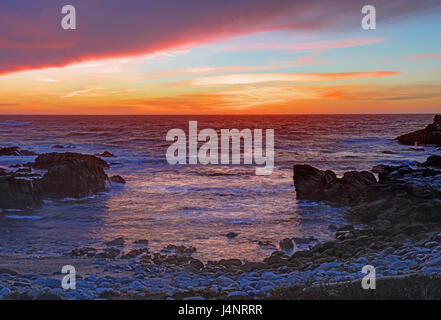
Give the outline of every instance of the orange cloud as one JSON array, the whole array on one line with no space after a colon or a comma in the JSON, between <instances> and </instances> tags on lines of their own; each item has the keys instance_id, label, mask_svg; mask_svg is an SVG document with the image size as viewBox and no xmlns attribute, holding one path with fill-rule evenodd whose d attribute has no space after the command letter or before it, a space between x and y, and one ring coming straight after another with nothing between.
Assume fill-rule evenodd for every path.
<instances>
[{"instance_id":1,"label":"orange cloud","mask_svg":"<svg viewBox=\"0 0 441 320\"><path fill-rule=\"evenodd\" d=\"M400 72L388 71L383 71L381 72L360 72L338 73L259 73L249 74L251 73L236 74L208 77L190 80L189 83L195 85L209 86L220 85L234 85L249 84L273 82L300 82L323 81L348 80L352 79L375 78L396 75Z\"/></svg>"}]
</instances>

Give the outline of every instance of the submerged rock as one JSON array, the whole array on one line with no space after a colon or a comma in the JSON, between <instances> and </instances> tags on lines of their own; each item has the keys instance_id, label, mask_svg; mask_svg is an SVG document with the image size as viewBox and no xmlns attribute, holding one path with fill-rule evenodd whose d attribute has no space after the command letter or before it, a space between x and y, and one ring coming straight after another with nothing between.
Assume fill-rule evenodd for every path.
<instances>
[{"instance_id":1,"label":"submerged rock","mask_svg":"<svg viewBox=\"0 0 441 320\"><path fill-rule=\"evenodd\" d=\"M433 144L441 146L441 115L435 115L433 123L428 125L425 129L418 130L407 134L402 135L396 138L399 143L407 145L418 145Z\"/></svg>"},{"instance_id":2,"label":"submerged rock","mask_svg":"<svg viewBox=\"0 0 441 320\"><path fill-rule=\"evenodd\" d=\"M100 154L97 154L97 156L102 157L115 157L115 155L107 151L104 152Z\"/></svg>"},{"instance_id":3,"label":"submerged rock","mask_svg":"<svg viewBox=\"0 0 441 320\"><path fill-rule=\"evenodd\" d=\"M113 183L125 184L126 182L124 178L123 179L120 175L116 175L111 177L110 176L110 181Z\"/></svg>"},{"instance_id":4,"label":"submerged rock","mask_svg":"<svg viewBox=\"0 0 441 320\"><path fill-rule=\"evenodd\" d=\"M323 171L308 165L294 165L294 183L298 199L302 199L316 201L326 201L334 204L343 205L353 205L359 203L364 200L369 186L377 184L375 177L372 173L366 171L360 172L353 171L345 173L342 178L338 178L334 172L329 170Z\"/></svg>"},{"instance_id":5,"label":"submerged rock","mask_svg":"<svg viewBox=\"0 0 441 320\"><path fill-rule=\"evenodd\" d=\"M113 246L111 245L116 245L121 246L125 244L125 241L123 237L118 237L120 238L117 238L111 241L107 242L106 241L106 245Z\"/></svg>"}]
</instances>

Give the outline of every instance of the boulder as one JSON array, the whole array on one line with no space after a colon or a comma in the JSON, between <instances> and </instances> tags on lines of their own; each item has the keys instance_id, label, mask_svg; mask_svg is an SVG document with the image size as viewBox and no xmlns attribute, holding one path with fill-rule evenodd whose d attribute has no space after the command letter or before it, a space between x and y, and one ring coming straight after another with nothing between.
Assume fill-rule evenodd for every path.
<instances>
[{"instance_id":1,"label":"boulder","mask_svg":"<svg viewBox=\"0 0 441 320\"><path fill-rule=\"evenodd\" d=\"M113 183L117 183L124 184L126 183L125 179L123 178L119 175L115 175L115 176L110 177L110 181Z\"/></svg>"},{"instance_id":2,"label":"boulder","mask_svg":"<svg viewBox=\"0 0 441 320\"><path fill-rule=\"evenodd\" d=\"M67 161L73 164L85 164L89 166L94 166L102 168L109 168L109 164L105 161L97 157L91 155L87 155L76 153L67 152L65 153L53 153L43 154L37 157L33 166L36 169L48 169L63 162Z\"/></svg>"},{"instance_id":3,"label":"boulder","mask_svg":"<svg viewBox=\"0 0 441 320\"><path fill-rule=\"evenodd\" d=\"M88 158L82 162L77 156L72 159L60 157L58 162L49 161L42 154L42 159L46 161L37 161L34 167L41 168L51 165L48 170L41 179L36 181L37 185L43 196L53 198L59 198L70 197L79 198L101 192L106 190L106 184L108 177L105 173L101 162Z\"/></svg>"},{"instance_id":4,"label":"boulder","mask_svg":"<svg viewBox=\"0 0 441 320\"><path fill-rule=\"evenodd\" d=\"M424 129L419 130L399 136L396 139L399 143L407 145L419 145L432 144L436 145L441 146L441 115L436 115L434 118L434 123L430 124Z\"/></svg>"},{"instance_id":5,"label":"boulder","mask_svg":"<svg viewBox=\"0 0 441 320\"><path fill-rule=\"evenodd\" d=\"M422 166L427 167L441 168L441 156L437 155L431 155L433 156L429 156L427 160L423 163L422 162Z\"/></svg>"},{"instance_id":6,"label":"boulder","mask_svg":"<svg viewBox=\"0 0 441 320\"><path fill-rule=\"evenodd\" d=\"M281 250L288 251L288 252L293 250L294 248L294 244L292 240L293 239L288 238L284 238L286 239L281 240L279 244Z\"/></svg>"},{"instance_id":7,"label":"boulder","mask_svg":"<svg viewBox=\"0 0 441 320\"><path fill-rule=\"evenodd\" d=\"M294 165L294 183L298 199L317 201L324 201L339 205L353 205L363 201L366 196L368 188L373 185L377 184L375 176L371 173L366 171L360 172L353 171L345 173L342 178L338 178L334 172L329 170L323 171L308 165Z\"/></svg>"},{"instance_id":8,"label":"boulder","mask_svg":"<svg viewBox=\"0 0 441 320\"><path fill-rule=\"evenodd\" d=\"M40 194L33 181L22 179L17 179L13 177L9 176L0 176L0 208L7 209L23 209L29 207L34 207L39 205L42 203Z\"/></svg>"},{"instance_id":9,"label":"boulder","mask_svg":"<svg viewBox=\"0 0 441 320\"><path fill-rule=\"evenodd\" d=\"M27 150L19 150L19 147L14 147L16 146L12 147L8 147L0 148L0 156L33 156L37 155L35 152Z\"/></svg>"}]
</instances>

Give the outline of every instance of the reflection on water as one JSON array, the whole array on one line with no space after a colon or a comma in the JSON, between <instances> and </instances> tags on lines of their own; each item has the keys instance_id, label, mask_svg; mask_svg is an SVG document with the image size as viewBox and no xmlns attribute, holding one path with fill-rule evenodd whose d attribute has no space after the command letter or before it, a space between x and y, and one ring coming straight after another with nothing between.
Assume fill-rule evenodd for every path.
<instances>
[{"instance_id":1,"label":"reflection on water","mask_svg":"<svg viewBox=\"0 0 441 320\"><path fill-rule=\"evenodd\" d=\"M48 201L39 209L26 212L3 212L0 216L0 245L6 250L25 252L66 251L76 246L101 245L103 241L122 236L128 240L149 239L152 249L159 249L169 244L184 244L196 247L201 258L205 260L234 257L257 261L270 253L271 248L259 246L259 241L270 241L276 245L282 238L293 237L327 239L333 235L327 225L343 223L342 211L325 205L296 201L292 178L292 164L307 163L322 168L329 168L340 174L348 170L366 170L378 163L399 163L405 160L420 161L436 149L427 148L423 153L390 140L399 134L423 127L433 119L431 115L370 116L261 116L133 117L34 117L0 116L0 145L17 145L40 152L54 152L53 145L58 144L68 147L67 151L95 154L107 150L118 156L107 160L113 164L108 174L120 174L128 181L125 186L114 185L109 192L78 200ZM199 129L208 128L250 128L275 129L276 170L269 176L255 176L253 166L213 166L191 165L169 166L164 158L168 144L165 140L166 132L174 127L188 130L188 120L197 120ZM30 158L0 157L0 165L5 166L20 162L29 162ZM233 231L240 235L230 240L224 235Z\"/></svg>"}]
</instances>

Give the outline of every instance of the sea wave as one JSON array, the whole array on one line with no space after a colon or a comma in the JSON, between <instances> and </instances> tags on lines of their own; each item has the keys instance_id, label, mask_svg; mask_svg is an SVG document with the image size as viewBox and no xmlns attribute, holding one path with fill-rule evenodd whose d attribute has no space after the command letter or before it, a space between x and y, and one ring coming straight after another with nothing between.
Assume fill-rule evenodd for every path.
<instances>
[{"instance_id":1,"label":"sea wave","mask_svg":"<svg viewBox=\"0 0 441 320\"><path fill-rule=\"evenodd\" d=\"M38 220L42 219L42 216L35 216L17 215L6 215L5 218L19 220Z\"/></svg>"},{"instance_id":2,"label":"sea wave","mask_svg":"<svg viewBox=\"0 0 441 320\"><path fill-rule=\"evenodd\" d=\"M22 126L30 124L32 122L22 121L6 120L7 121L0 122L0 125L15 126Z\"/></svg>"}]
</instances>

